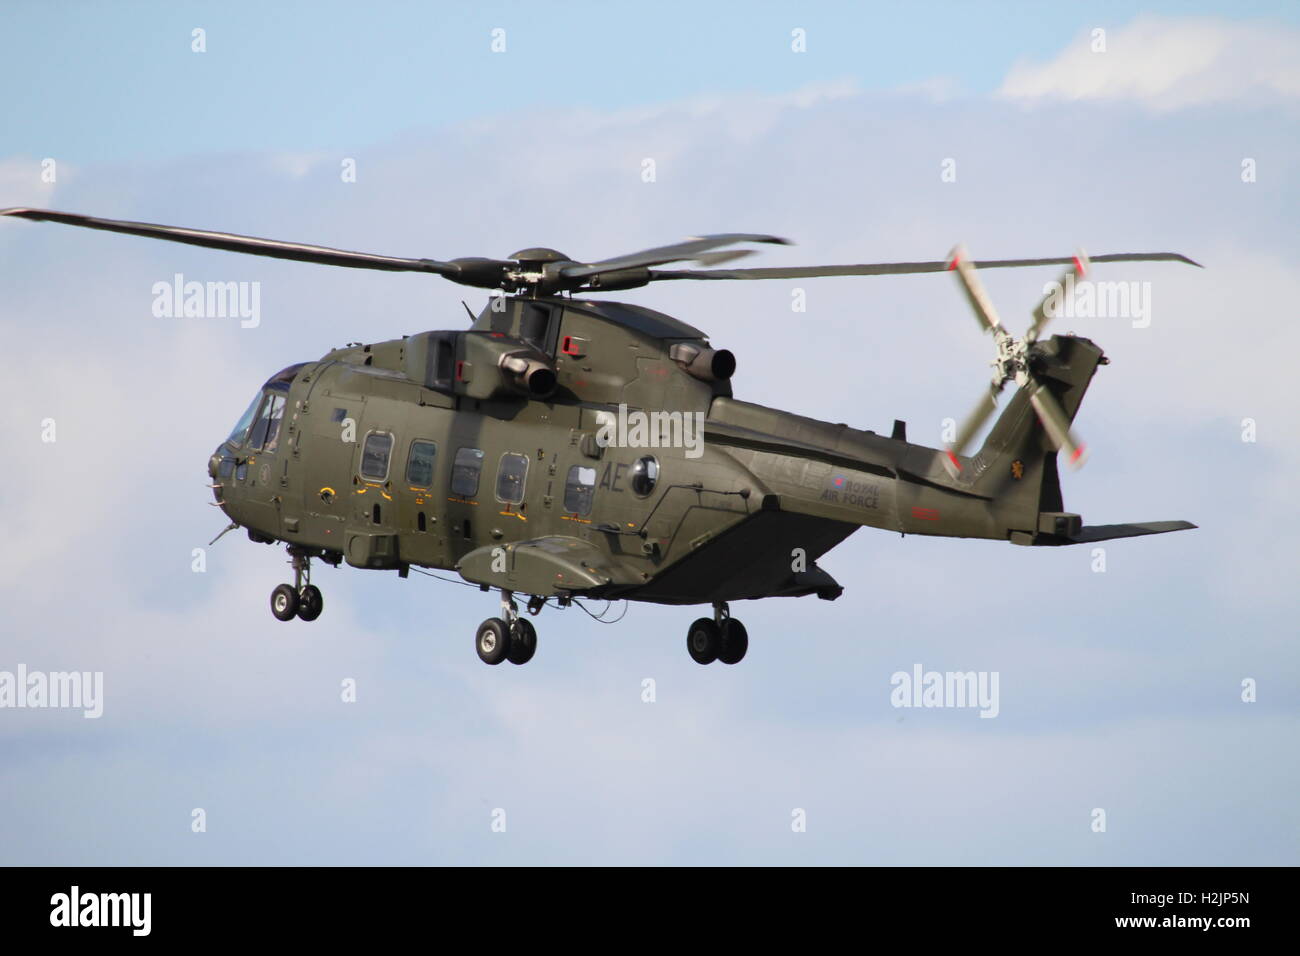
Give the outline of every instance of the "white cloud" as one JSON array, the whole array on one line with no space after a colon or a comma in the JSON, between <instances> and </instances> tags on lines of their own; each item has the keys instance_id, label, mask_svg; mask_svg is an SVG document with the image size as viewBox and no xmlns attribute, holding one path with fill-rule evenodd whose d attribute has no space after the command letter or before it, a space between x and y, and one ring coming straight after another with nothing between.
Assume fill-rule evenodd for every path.
<instances>
[{"instance_id":1,"label":"white cloud","mask_svg":"<svg viewBox=\"0 0 1300 956\"><path fill-rule=\"evenodd\" d=\"M43 207L49 205L60 180L72 174L72 167L65 163L59 163L53 167L55 182L48 182L42 175L44 159L21 156L0 158L0 207L25 206Z\"/></svg>"},{"instance_id":2,"label":"white cloud","mask_svg":"<svg viewBox=\"0 0 1300 956\"><path fill-rule=\"evenodd\" d=\"M1208 18L1170 18L1145 16L1127 26L1106 32L1104 52L1094 52L1092 30L1085 33L1048 63L1020 62L1008 72L999 93L1011 99L1106 100L1134 100L1159 110L1232 101L1300 98L1300 30L1259 21L1237 22Z\"/></svg>"}]
</instances>

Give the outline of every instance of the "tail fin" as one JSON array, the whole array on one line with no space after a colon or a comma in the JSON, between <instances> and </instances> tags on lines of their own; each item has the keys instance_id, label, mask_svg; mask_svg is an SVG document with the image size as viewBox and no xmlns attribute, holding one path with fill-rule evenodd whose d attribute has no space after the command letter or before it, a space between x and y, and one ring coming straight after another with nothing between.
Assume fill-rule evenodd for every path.
<instances>
[{"instance_id":1,"label":"tail fin","mask_svg":"<svg viewBox=\"0 0 1300 956\"><path fill-rule=\"evenodd\" d=\"M1017 543L1030 543L1042 532L1072 536L1082 528L1078 516L1065 513L1057 464L1057 455L1031 404L1028 386L1018 390L994 426L976 457L983 467L974 489L992 497L1000 520ZM1072 423L1098 366L1107 362L1101 349L1087 338L1057 335L1039 344L1037 351L1044 360L1037 377L1053 394Z\"/></svg>"},{"instance_id":2,"label":"tail fin","mask_svg":"<svg viewBox=\"0 0 1300 956\"><path fill-rule=\"evenodd\" d=\"M1056 453L1030 401L1028 386L1020 389L1000 416L976 458L983 468L973 487L992 498L994 511L1013 543L1028 545L1070 545L1196 528L1184 520L1084 527L1080 515L1064 511ZM1036 376L1053 394L1072 423L1098 366L1107 362L1100 348L1086 338L1057 335L1039 345L1043 364Z\"/></svg>"}]
</instances>

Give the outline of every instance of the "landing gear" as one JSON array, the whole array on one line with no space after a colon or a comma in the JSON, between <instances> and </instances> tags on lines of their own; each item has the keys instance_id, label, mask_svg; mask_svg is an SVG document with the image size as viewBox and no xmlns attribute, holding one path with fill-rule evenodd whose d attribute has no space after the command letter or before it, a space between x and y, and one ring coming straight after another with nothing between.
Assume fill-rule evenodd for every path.
<instances>
[{"instance_id":1,"label":"landing gear","mask_svg":"<svg viewBox=\"0 0 1300 956\"><path fill-rule=\"evenodd\" d=\"M281 584L274 589L271 596L271 607L273 615L280 621L289 621L296 616L304 621L315 621L323 611L323 598L319 589L310 583L310 553L295 547L289 547L289 551L295 579L294 584Z\"/></svg>"},{"instance_id":2,"label":"landing gear","mask_svg":"<svg viewBox=\"0 0 1300 956\"><path fill-rule=\"evenodd\" d=\"M720 630L713 620L708 618L700 618L693 623L688 632L687 645L689 654L696 663L707 665L717 659L721 641Z\"/></svg>"},{"instance_id":3,"label":"landing gear","mask_svg":"<svg viewBox=\"0 0 1300 956\"><path fill-rule=\"evenodd\" d=\"M316 586L309 584L303 587L300 593L297 614L302 621L315 621L323 611L323 598L321 592Z\"/></svg>"},{"instance_id":4,"label":"landing gear","mask_svg":"<svg viewBox=\"0 0 1300 956\"><path fill-rule=\"evenodd\" d=\"M537 645L537 633L531 622L523 618L518 618L511 633L510 647L506 657L512 664L519 665L526 664L534 656Z\"/></svg>"},{"instance_id":5,"label":"landing gear","mask_svg":"<svg viewBox=\"0 0 1300 956\"><path fill-rule=\"evenodd\" d=\"M748 639L747 632L743 624L737 619L727 618L721 626L721 644L718 654L718 658L723 664L732 665L739 663L745 655L748 647Z\"/></svg>"},{"instance_id":6,"label":"landing gear","mask_svg":"<svg viewBox=\"0 0 1300 956\"><path fill-rule=\"evenodd\" d=\"M695 662L704 665L720 659L724 664L733 665L743 659L748 647L747 631L741 622L730 617L728 606L724 601L715 604L714 618L700 618L693 623L688 631L687 642L688 653Z\"/></svg>"},{"instance_id":7,"label":"landing gear","mask_svg":"<svg viewBox=\"0 0 1300 956\"><path fill-rule=\"evenodd\" d=\"M497 665L507 658L510 648L510 635L508 626L505 621L499 618L489 618L479 626L476 636L476 650L481 660L490 665Z\"/></svg>"},{"instance_id":8,"label":"landing gear","mask_svg":"<svg viewBox=\"0 0 1300 956\"><path fill-rule=\"evenodd\" d=\"M537 645L537 633L531 622L519 616L518 608L513 599L513 592L502 590L502 617L486 619L479 627L475 638L476 650L481 660L490 665L496 665L507 659L513 664L522 665L531 660L535 653ZM529 601L529 611L535 614L541 610L537 597Z\"/></svg>"},{"instance_id":9,"label":"landing gear","mask_svg":"<svg viewBox=\"0 0 1300 956\"><path fill-rule=\"evenodd\" d=\"M290 584L280 584L273 590L270 601L273 615L280 621L288 621L294 618L298 611L299 605L299 594Z\"/></svg>"}]
</instances>

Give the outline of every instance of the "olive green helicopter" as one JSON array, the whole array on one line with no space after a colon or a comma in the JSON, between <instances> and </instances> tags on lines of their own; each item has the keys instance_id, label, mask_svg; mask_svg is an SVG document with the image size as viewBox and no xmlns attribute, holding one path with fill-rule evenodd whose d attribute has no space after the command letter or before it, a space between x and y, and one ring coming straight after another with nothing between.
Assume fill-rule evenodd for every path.
<instances>
[{"instance_id":1,"label":"olive green helicopter","mask_svg":"<svg viewBox=\"0 0 1300 956\"><path fill-rule=\"evenodd\" d=\"M751 252L741 244L788 244L774 235L717 234L594 262L577 262L551 248L528 248L505 258L399 258L216 232L16 207L0 215L62 223L263 256L363 269L428 273L495 293L470 327L340 348L272 375L207 463L216 505L256 543L285 543L295 578L271 592L276 619L314 621L323 611L322 593L311 581L311 560L366 569L455 571L469 584L500 592L500 614L481 623L474 638L478 655L488 664L528 662L537 650L537 632L514 598L526 595L529 615L586 598L676 605L712 604L713 614L689 625L686 648L695 662L736 664L747 654L748 631L730 612L730 602L779 596L836 599L844 588L815 562L862 525L905 534L989 539L1028 546L1062 546L1195 528L1186 520L1089 526L1063 506L1057 453L1078 467L1086 454L1071 424L1104 353L1091 340L1071 334L1040 337L1054 311L1046 295L1019 339L1006 329L976 275L983 268L1065 265L1062 283L1083 279L1092 262L1193 261L1173 252L972 261L959 246L946 260L789 268L717 268ZM734 399L730 382L737 360L695 327L648 308L573 295L634 289L659 281L784 279L942 272L954 272L983 330L993 335L997 350L990 384L946 448L909 443L904 422L895 421L889 437ZM978 450L967 454L1010 382L1017 389ZM685 261L705 268L662 268Z\"/></svg>"}]
</instances>

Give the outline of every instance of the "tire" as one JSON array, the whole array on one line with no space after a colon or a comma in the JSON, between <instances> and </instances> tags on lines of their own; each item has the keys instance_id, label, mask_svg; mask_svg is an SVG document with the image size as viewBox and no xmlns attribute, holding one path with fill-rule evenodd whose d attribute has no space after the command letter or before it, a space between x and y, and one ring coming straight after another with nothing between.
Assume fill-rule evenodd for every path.
<instances>
[{"instance_id":1,"label":"tire","mask_svg":"<svg viewBox=\"0 0 1300 956\"><path fill-rule=\"evenodd\" d=\"M702 665L707 665L717 659L720 647L721 638L719 629L711 618L702 618L695 621L688 631L687 644L688 652L694 661Z\"/></svg>"},{"instance_id":2,"label":"tire","mask_svg":"<svg viewBox=\"0 0 1300 956\"><path fill-rule=\"evenodd\" d=\"M748 646L747 632L744 626L740 621L733 618L728 618L721 627L720 643L718 658L723 664L732 665L739 663L745 656Z\"/></svg>"},{"instance_id":3,"label":"tire","mask_svg":"<svg viewBox=\"0 0 1300 956\"><path fill-rule=\"evenodd\" d=\"M511 636L509 649L507 657L512 664L521 665L528 663L534 655L537 647L537 635L535 627L528 620L521 617L516 622L515 629Z\"/></svg>"},{"instance_id":4,"label":"tire","mask_svg":"<svg viewBox=\"0 0 1300 956\"><path fill-rule=\"evenodd\" d=\"M497 665L507 658L511 645L509 630L505 621L499 618L491 618L484 621L478 629L475 641L477 653L481 660L490 665Z\"/></svg>"},{"instance_id":5,"label":"tire","mask_svg":"<svg viewBox=\"0 0 1300 956\"><path fill-rule=\"evenodd\" d=\"M281 584L273 590L270 601L273 615L282 622L292 620L295 616L299 607L299 594L290 584Z\"/></svg>"},{"instance_id":6,"label":"tire","mask_svg":"<svg viewBox=\"0 0 1300 956\"><path fill-rule=\"evenodd\" d=\"M299 604L297 610L297 616L304 621L315 621L323 611L323 597L320 590L315 585L306 585L299 595Z\"/></svg>"}]
</instances>

